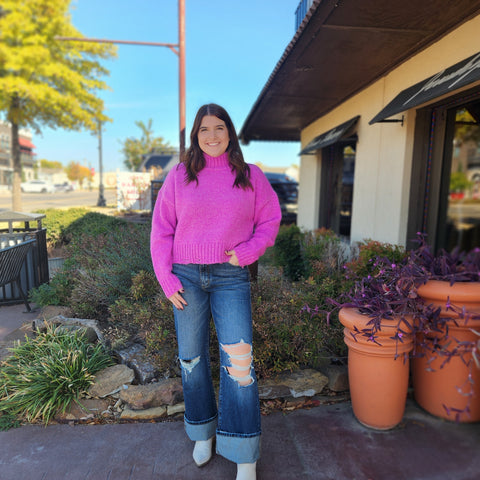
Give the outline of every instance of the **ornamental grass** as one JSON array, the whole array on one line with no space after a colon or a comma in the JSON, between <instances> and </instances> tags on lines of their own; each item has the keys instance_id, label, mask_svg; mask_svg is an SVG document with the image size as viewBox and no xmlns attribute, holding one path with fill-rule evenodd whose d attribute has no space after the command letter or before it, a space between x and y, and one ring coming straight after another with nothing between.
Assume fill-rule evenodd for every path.
<instances>
[{"instance_id":1,"label":"ornamental grass","mask_svg":"<svg viewBox=\"0 0 480 480\"><path fill-rule=\"evenodd\" d=\"M87 391L93 382L95 373L112 364L112 360L101 344L91 345L82 333L68 331L58 327L48 326L44 333L40 333L33 339L28 338L11 348L11 355L0 367L0 412L23 417L28 421L42 420L47 425L57 412L65 412L72 402L78 402L81 394Z\"/></svg>"}]
</instances>

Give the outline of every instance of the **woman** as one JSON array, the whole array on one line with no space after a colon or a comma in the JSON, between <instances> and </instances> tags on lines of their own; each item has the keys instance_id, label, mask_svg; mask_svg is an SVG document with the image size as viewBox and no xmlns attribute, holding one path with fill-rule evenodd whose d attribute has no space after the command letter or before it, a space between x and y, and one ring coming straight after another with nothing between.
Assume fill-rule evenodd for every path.
<instances>
[{"instance_id":1,"label":"woman","mask_svg":"<svg viewBox=\"0 0 480 480\"><path fill-rule=\"evenodd\" d=\"M185 427L189 438L195 442L193 457L198 466L204 465L211 459L213 438L216 437L216 452L237 464L237 480L256 479L256 463L260 453L260 417L258 387L253 367L250 283L248 265L256 261L274 241L280 224L281 212L276 194L259 168L245 163L233 124L227 112L219 105L209 104L201 107L197 113L190 136L190 146L180 164L170 171L159 193L152 218L151 249L153 264L157 278L166 296L173 304L185 403ZM213 316L219 344L221 365L218 410L210 371L209 352L209 324Z\"/></svg>"}]
</instances>

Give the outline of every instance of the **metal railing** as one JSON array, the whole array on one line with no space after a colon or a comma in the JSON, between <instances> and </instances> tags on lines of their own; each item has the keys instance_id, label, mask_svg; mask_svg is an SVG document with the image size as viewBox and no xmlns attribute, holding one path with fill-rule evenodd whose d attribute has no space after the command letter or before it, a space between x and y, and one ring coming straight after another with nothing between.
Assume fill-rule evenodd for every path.
<instances>
[{"instance_id":1,"label":"metal railing","mask_svg":"<svg viewBox=\"0 0 480 480\"><path fill-rule=\"evenodd\" d=\"M301 0L296 10L295 15L295 31L297 31L310 8L312 6L313 0Z\"/></svg>"},{"instance_id":2,"label":"metal railing","mask_svg":"<svg viewBox=\"0 0 480 480\"><path fill-rule=\"evenodd\" d=\"M0 249L5 249L28 241L33 240L33 244L27 255L20 274L21 285L24 291L28 295L29 290L49 281L49 273L48 258L46 240L46 229L42 228L37 230L22 229L11 233L0 230ZM21 292L15 283L11 284L3 285L0 288L0 305L14 303L18 303L23 300ZM3 264L0 266L3 270Z\"/></svg>"}]
</instances>

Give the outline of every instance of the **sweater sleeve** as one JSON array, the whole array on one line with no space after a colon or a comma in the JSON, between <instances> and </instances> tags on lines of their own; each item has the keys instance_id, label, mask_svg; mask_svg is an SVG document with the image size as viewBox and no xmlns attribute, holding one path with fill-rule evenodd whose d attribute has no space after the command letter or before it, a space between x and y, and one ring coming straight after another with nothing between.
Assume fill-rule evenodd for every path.
<instances>
[{"instance_id":1,"label":"sweater sleeve","mask_svg":"<svg viewBox=\"0 0 480 480\"><path fill-rule=\"evenodd\" d=\"M152 226L150 240L150 247L153 266L156 276L167 298L183 288L179 278L172 273L173 255L173 242L177 221L175 207L175 168L169 172L164 183L159 192L152 217Z\"/></svg>"},{"instance_id":2,"label":"sweater sleeve","mask_svg":"<svg viewBox=\"0 0 480 480\"><path fill-rule=\"evenodd\" d=\"M266 249L274 244L278 232L282 214L277 195L261 170L254 165L250 165L252 174L251 178L255 191L254 230L250 239L237 245L234 249L238 258L240 266L250 265L256 261L264 254Z\"/></svg>"}]
</instances>

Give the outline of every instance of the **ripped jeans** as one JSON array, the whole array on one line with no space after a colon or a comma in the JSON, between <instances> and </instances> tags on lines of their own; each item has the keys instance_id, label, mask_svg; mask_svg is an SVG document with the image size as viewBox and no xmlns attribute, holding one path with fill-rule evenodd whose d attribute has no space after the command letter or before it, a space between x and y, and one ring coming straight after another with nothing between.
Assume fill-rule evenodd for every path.
<instances>
[{"instance_id":1,"label":"ripped jeans","mask_svg":"<svg viewBox=\"0 0 480 480\"><path fill-rule=\"evenodd\" d=\"M174 264L173 273L179 277L184 289L183 296L188 304L183 310L174 309L185 404L185 429L190 439L195 441L208 439L216 434L216 452L235 463L253 463L259 458L261 426L257 379L253 368L252 341L252 326L249 269L224 263L211 265L189 264ZM220 385L218 409L211 374L209 354L210 321L213 316L220 350Z\"/></svg>"}]
</instances>

